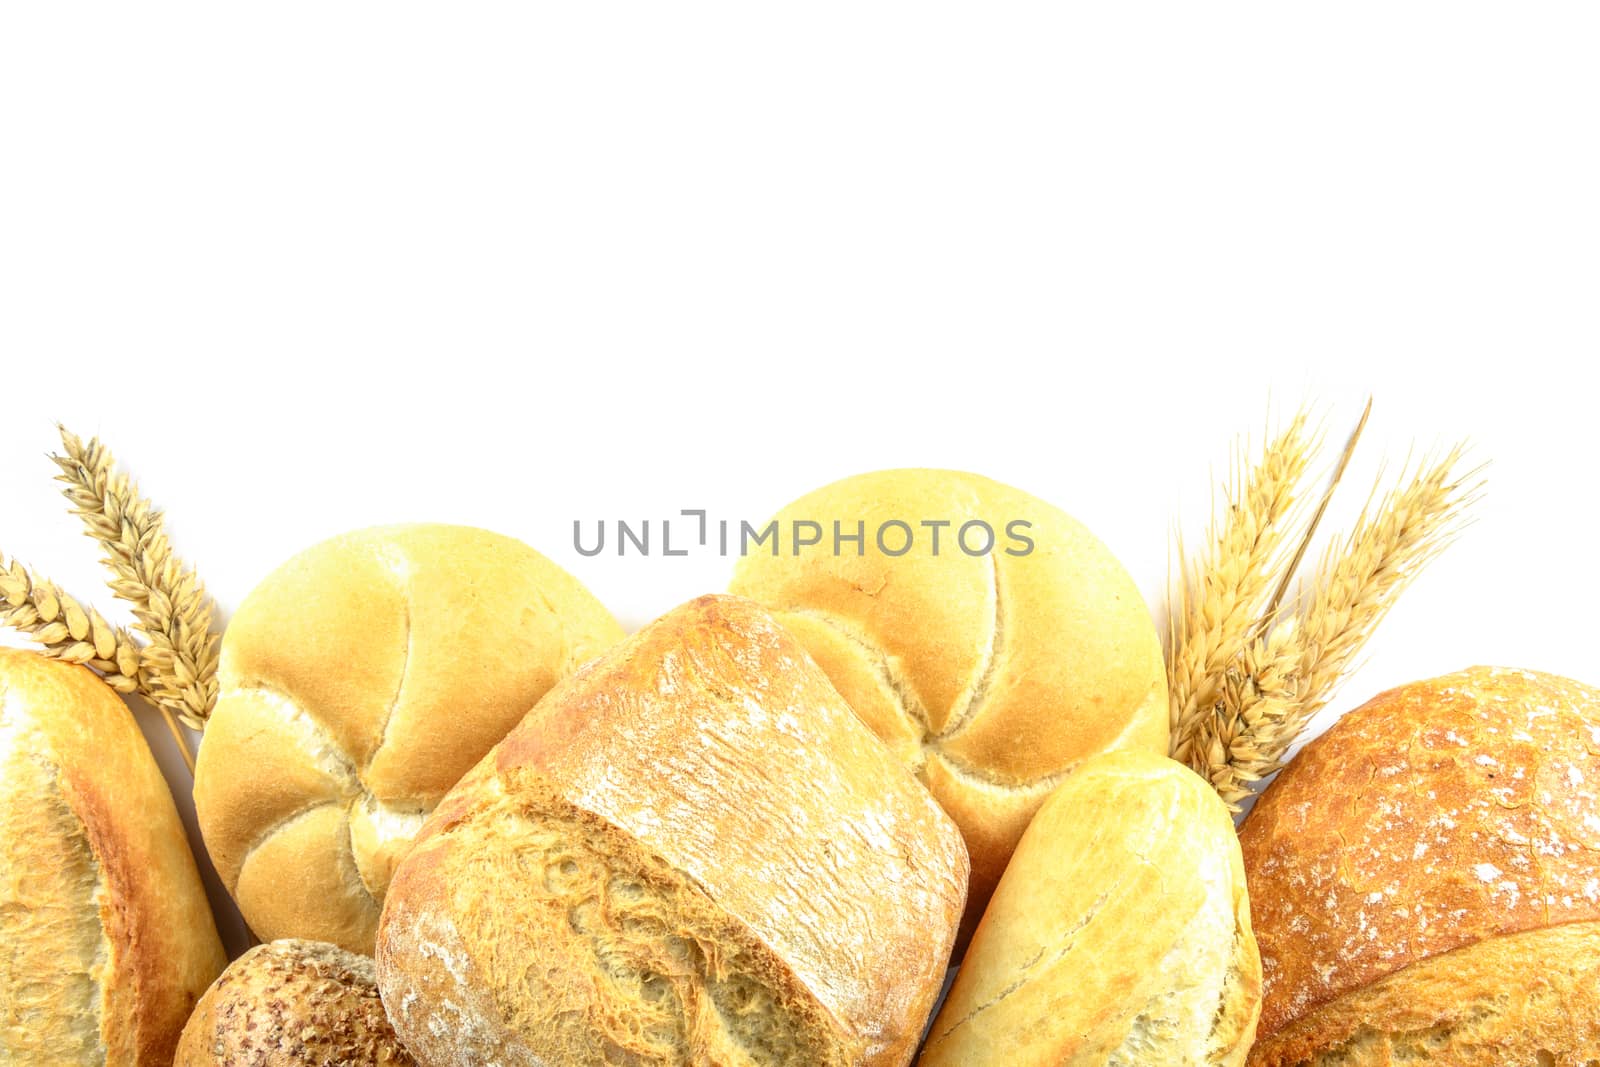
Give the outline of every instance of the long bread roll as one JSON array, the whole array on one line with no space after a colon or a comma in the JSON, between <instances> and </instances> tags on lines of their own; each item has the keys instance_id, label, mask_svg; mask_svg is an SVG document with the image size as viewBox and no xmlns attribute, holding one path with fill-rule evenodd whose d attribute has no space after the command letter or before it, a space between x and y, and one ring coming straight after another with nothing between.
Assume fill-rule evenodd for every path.
<instances>
[{"instance_id":1,"label":"long bread roll","mask_svg":"<svg viewBox=\"0 0 1600 1067\"><path fill-rule=\"evenodd\" d=\"M0 1063L22 1067L101 1063L113 1067L168 1067L189 1011L226 962L174 802L131 712L116 694L87 669L18 650L0 649Z\"/></svg>"},{"instance_id":2,"label":"long bread roll","mask_svg":"<svg viewBox=\"0 0 1600 1067\"><path fill-rule=\"evenodd\" d=\"M1137 750L1091 756L1046 802L1029 826L986 911L948 997L933 1027L919 1067L1236 1067L1244 1063L1260 1008L1261 964L1252 930L1241 854L1230 814L1210 785L1174 760Z\"/></svg>"},{"instance_id":3,"label":"long bread roll","mask_svg":"<svg viewBox=\"0 0 1600 1067\"><path fill-rule=\"evenodd\" d=\"M562 1064L699 1064L879 1067L909 1062L942 981L963 905L968 867L959 832L926 792L854 715L796 641L752 601L708 596L675 610L559 686L443 801L396 872L378 931L377 960L382 997L401 1039L424 1067Z\"/></svg>"}]
</instances>

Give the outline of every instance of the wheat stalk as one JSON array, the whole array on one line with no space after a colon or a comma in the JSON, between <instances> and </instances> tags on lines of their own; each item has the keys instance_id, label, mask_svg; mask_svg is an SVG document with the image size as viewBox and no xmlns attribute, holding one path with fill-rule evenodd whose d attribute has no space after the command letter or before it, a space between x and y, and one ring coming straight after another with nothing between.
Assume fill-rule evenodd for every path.
<instances>
[{"instance_id":1,"label":"wheat stalk","mask_svg":"<svg viewBox=\"0 0 1600 1067\"><path fill-rule=\"evenodd\" d=\"M1388 491L1374 507L1371 498L1349 537L1325 552L1312 591L1297 611L1304 694L1296 713L1278 726L1284 748L1326 703L1339 682L1349 673L1367 639L1416 576L1460 534L1467 512L1482 494L1481 467L1457 475L1465 450L1459 444L1437 459L1423 461L1402 486Z\"/></svg>"},{"instance_id":2,"label":"wheat stalk","mask_svg":"<svg viewBox=\"0 0 1600 1067\"><path fill-rule=\"evenodd\" d=\"M1316 510L1300 531L1293 554L1265 556L1279 568L1275 592L1263 601L1254 600L1267 577L1258 572L1245 581L1247 555L1227 536L1230 528L1276 527L1283 519L1262 498L1239 490L1237 468L1226 490L1230 519L1210 539L1206 556L1185 571L1168 650L1174 728L1171 753L1208 779L1235 812L1260 780L1281 768L1285 756L1354 665L1361 648L1414 577L1453 540L1481 489L1480 469L1457 475L1464 453L1461 445L1400 475L1401 485L1379 495L1376 486L1351 533L1326 549L1314 578L1292 607L1284 609L1285 596L1370 413L1370 401ZM1271 448L1251 474L1250 487L1273 478ZM1241 620L1246 602L1259 607L1261 613ZM1211 621L1227 617L1227 627Z\"/></svg>"},{"instance_id":3,"label":"wheat stalk","mask_svg":"<svg viewBox=\"0 0 1600 1067\"><path fill-rule=\"evenodd\" d=\"M138 629L149 641L141 651L141 690L161 709L197 730L202 729L216 700L219 638L212 630L212 606L200 580L173 554L162 517L125 474L117 471L111 451L93 437L87 444L63 427L58 427L66 454L51 456L63 473L56 477L66 485L64 493L89 533L103 548L115 595L131 604Z\"/></svg>"},{"instance_id":4,"label":"wheat stalk","mask_svg":"<svg viewBox=\"0 0 1600 1067\"><path fill-rule=\"evenodd\" d=\"M125 694L139 689L140 649L133 635L124 628L111 626L95 609L86 608L55 584L35 575L13 558L7 563L0 563L0 624L24 633L37 642L47 656L93 668L114 689Z\"/></svg>"},{"instance_id":5,"label":"wheat stalk","mask_svg":"<svg viewBox=\"0 0 1600 1067\"><path fill-rule=\"evenodd\" d=\"M141 649L133 634L124 628L111 626L94 608L87 609L58 586L31 573L24 565L14 559L0 568L0 623L34 638L45 655L94 669L113 690L131 695L144 689ZM194 769L194 755L171 713L165 712L166 722L191 773Z\"/></svg>"},{"instance_id":6,"label":"wheat stalk","mask_svg":"<svg viewBox=\"0 0 1600 1067\"><path fill-rule=\"evenodd\" d=\"M1225 672L1258 624L1283 558L1285 526L1294 513L1316 439L1308 429L1307 413L1302 409L1281 434L1269 440L1256 464L1248 469L1243 449L1236 451L1225 493L1226 518L1212 523L1204 556L1183 566L1177 609L1169 612L1168 676L1170 725L1174 741L1172 756L1187 763L1200 754L1193 748L1211 735L1200 724L1210 715L1220 695Z\"/></svg>"}]
</instances>

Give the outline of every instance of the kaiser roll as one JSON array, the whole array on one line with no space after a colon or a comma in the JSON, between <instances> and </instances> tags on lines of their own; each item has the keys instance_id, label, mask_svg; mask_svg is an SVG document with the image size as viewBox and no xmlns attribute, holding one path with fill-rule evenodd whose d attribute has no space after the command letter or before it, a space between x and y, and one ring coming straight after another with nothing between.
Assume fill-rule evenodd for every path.
<instances>
[{"instance_id":1,"label":"kaiser roll","mask_svg":"<svg viewBox=\"0 0 1600 1067\"><path fill-rule=\"evenodd\" d=\"M190 1009L227 962L173 799L129 709L111 689L88 669L13 649L0 649L0 981L0 1062L15 1067L102 1064L112 1067L167 1067Z\"/></svg>"},{"instance_id":2,"label":"kaiser roll","mask_svg":"<svg viewBox=\"0 0 1600 1067\"><path fill-rule=\"evenodd\" d=\"M1303 750L1264 793L1240 832L1265 972L1265 1002L1251 1065L1311 1065L1349 1067L1427 1062L1463 1067L1512 1064L1581 1067L1600 1063L1600 691L1548 674L1481 667L1388 691L1348 714Z\"/></svg>"},{"instance_id":3,"label":"kaiser roll","mask_svg":"<svg viewBox=\"0 0 1600 1067\"><path fill-rule=\"evenodd\" d=\"M401 1038L425 1067L467 1065L700 1064L875 1067L908 1063L941 985L964 899L967 862L958 831L932 799L851 712L797 643L752 601L706 597L673 611L556 688L441 804L395 875L379 927L377 962L383 1000Z\"/></svg>"},{"instance_id":4,"label":"kaiser roll","mask_svg":"<svg viewBox=\"0 0 1600 1067\"><path fill-rule=\"evenodd\" d=\"M1239 848L1230 814L1210 785L1178 763L1145 751L1127 750L1090 757L1046 800L1025 833L981 920L953 987L930 1033L920 1067L1235 1067L1244 1063L1260 1007L1261 973Z\"/></svg>"},{"instance_id":5,"label":"kaiser roll","mask_svg":"<svg viewBox=\"0 0 1600 1067\"><path fill-rule=\"evenodd\" d=\"M252 929L263 938L303 937L370 954L379 910L395 863L438 800L557 680L622 637L618 623L571 575L517 540L481 530L443 525L409 525L362 530L326 541L287 561L248 595L224 633L220 669L221 693L199 753L194 792L202 831L215 865Z\"/></svg>"},{"instance_id":6,"label":"kaiser roll","mask_svg":"<svg viewBox=\"0 0 1600 1067\"><path fill-rule=\"evenodd\" d=\"M300 940L280 940L252 948L229 966L202 998L184 1030L174 1067L413 1067L414 1062L400 1044L385 1015L377 989L373 961L326 943Z\"/></svg>"},{"instance_id":7,"label":"kaiser roll","mask_svg":"<svg viewBox=\"0 0 1600 1067\"><path fill-rule=\"evenodd\" d=\"M857 713L925 783L962 830L973 864L967 924L975 923L1025 827L1044 799L1080 760L1103 750L1131 747L1165 755L1169 737L1164 663L1152 619L1133 580L1102 543L1074 519L1034 496L976 475L952 471L911 469L876 472L845 479L806 495L779 511L775 541L744 551L729 588L766 604L808 650ZM818 544L801 545L820 529Z\"/></svg>"}]
</instances>

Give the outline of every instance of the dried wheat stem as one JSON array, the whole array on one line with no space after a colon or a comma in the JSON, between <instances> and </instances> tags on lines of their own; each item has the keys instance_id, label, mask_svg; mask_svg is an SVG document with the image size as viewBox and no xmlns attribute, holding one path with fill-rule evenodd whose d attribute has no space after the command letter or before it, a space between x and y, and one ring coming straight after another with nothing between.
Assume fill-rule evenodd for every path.
<instances>
[{"instance_id":1,"label":"dried wheat stem","mask_svg":"<svg viewBox=\"0 0 1600 1067\"><path fill-rule=\"evenodd\" d=\"M157 705L157 709L174 741L192 780L196 767L196 757L189 738L174 711L169 707Z\"/></svg>"},{"instance_id":2,"label":"dried wheat stem","mask_svg":"<svg viewBox=\"0 0 1600 1067\"><path fill-rule=\"evenodd\" d=\"M149 640L141 655L141 689L158 707L175 714L193 729L202 729L216 699L219 636L212 631L212 606L199 579L173 555L160 512L141 496L129 478L116 470L112 453L95 438L86 443L59 426L66 455L51 456L62 472L57 479L67 484L64 493L94 539L104 548L104 562L113 573L112 589L115 595L131 604L138 628Z\"/></svg>"},{"instance_id":3,"label":"dried wheat stem","mask_svg":"<svg viewBox=\"0 0 1600 1067\"><path fill-rule=\"evenodd\" d=\"M1274 618L1320 525L1333 496L1342 479L1371 414L1373 401L1370 395L1357 424L1347 440L1334 471L1298 543L1295 551L1285 567L1269 604L1267 613L1263 618L1263 626Z\"/></svg>"},{"instance_id":4,"label":"dried wheat stem","mask_svg":"<svg viewBox=\"0 0 1600 1067\"><path fill-rule=\"evenodd\" d=\"M109 686L123 693L133 693L139 688L140 648L133 635L125 629L111 626L96 610L84 607L55 584L33 574L15 558L6 563L0 554L0 623L30 636L51 657L87 666L99 673Z\"/></svg>"}]
</instances>

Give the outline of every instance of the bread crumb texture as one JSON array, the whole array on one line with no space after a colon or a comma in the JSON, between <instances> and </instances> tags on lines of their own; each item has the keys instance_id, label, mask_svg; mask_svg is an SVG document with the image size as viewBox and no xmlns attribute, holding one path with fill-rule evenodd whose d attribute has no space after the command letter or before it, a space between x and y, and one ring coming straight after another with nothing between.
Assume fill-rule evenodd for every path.
<instances>
[{"instance_id":1,"label":"bread crumb texture","mask_svg":"<svg viewBox=\"0 0 1600 1067\"><path fill-rule=\"evenodd\" d=\"M1391 690L1349 713L1303 751L1263 795L1240 833L1265 975L1265 1003L1251 1064L1526 1063L1564 1067L1598 1062L1595 926L1600 914L1600 692L1571 680L1527 671L1481 667Z\"/></svg>"},{"instance_id":2,"label":"bread crumb texture","mask_svg":"<svg viewBox=\"0 0 1600 1067\"><path fill-rule=\"evenodd\" d=\"M377 989L373 961L321 942L283 940L255 947L236 960L204 995L183 1034L174 1067L409 1067L415 1063L403 1049L385 1015Z\"/></svg>"},{"instance_id":3,"label":"bread crumb texture","mask_svg":"<svg viewBox=\"0 0 1600 1067\"><path fill-rule=\"evenodd\" d=\"M396 874L377 937L380 985L395 1028L426 1067L493 1065L902 1065L909 1061L943 977L964 899L967 864L957 829L912 777L851 713L797 644L754 603L714 596L677 609L559 687L447 797Z\"/></svg>"},{"instance_id":4,"label":"bread crumb texture","mask_svg":"<svg viewBox=\"0 0 1600 1067\"><path fill-rule=\"evenodd\" d=\"M15 800L0 805L0 1062L8 1064L102 1064L106 1053L100 1039L101 986L106 972L106 946L96 904L105 897L102 880L83 827L61 796L60 769L6 716L4 696L0 695L0 774Z\"/></svg>"}]
</instances>

